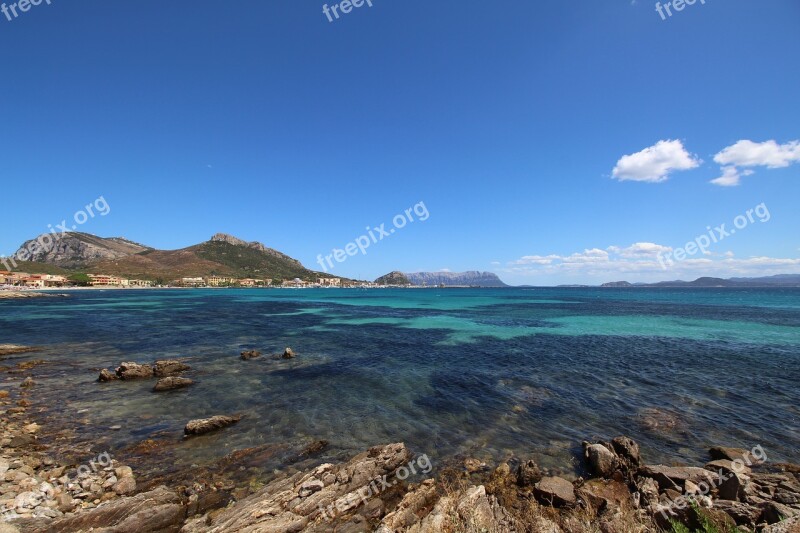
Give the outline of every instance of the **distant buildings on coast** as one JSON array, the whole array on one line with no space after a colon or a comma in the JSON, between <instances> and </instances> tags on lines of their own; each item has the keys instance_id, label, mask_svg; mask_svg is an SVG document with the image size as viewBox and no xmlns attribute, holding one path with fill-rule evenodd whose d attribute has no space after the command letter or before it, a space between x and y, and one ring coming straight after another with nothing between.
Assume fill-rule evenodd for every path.
<instances>
[{"instance_id":1,"label":"distant buildings on coast","mask_svg":"<svg viewBox=\"0 0 800 533\"><path fill-rule=\"evenodd\" d=\"M200 277L185 277L163 284L158 284L150 280L130 279L104 274L91 274L71 276L44 274L32 274L20 272L0 271L0 288L9 289L41 289L80 286L115 288L177 287L192 288L225 287L265 288L269 287L304 288L377 287L375 283L349 281L333 277L318 278L314 281L303 280L298 278L287 280L240 278L216 276Z\"/></svg>"}]
</instances>

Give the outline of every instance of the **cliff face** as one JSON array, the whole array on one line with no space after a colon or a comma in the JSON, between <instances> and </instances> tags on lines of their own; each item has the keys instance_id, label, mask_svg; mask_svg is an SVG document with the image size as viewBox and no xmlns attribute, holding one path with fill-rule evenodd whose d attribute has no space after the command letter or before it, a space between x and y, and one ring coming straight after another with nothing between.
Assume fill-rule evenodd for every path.
<instances>
[{"instance_id":1,"label":"cliff face","mask_svg":"<svg viewBox=\"0 0 800 533\"><path fill-rule=\"evenodd\" d=\"M429 272L407 273L406 277L415 285L437 286L435 285L454 286L502 287L508 286L495 274L488 272L472 271L458 273L450 272Z\"/></svg>"},{"instance_id":2,"label":"cliff face","mask_svg":"<svg viewBox=\"0 0 800 533\"><path fill-rule=\"evenodd\" d=\"M74 268L81 267L93 262L118 259L143 252L150 248L122 238L103 238L83 233L67 233L43 235L25 242L14 255L14 259L44 263L66 268ZM29 252L35 242L33 254ZM38 246L37 239L45 245Z\"/></svg>"}]
</instances>

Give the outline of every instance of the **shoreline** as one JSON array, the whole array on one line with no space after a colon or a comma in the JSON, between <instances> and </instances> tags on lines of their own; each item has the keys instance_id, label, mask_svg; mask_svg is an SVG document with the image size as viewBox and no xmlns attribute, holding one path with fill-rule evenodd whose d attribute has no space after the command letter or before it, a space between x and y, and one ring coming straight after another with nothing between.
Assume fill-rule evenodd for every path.
<instances>
[{"instance_id":1,"label":"shoreline","mask_svg":"<svg viewBox=\"0 0 800 533\"><path fill-rule=\"evenodd\" d=\"M29 355L0 361L8 377L0 386L0 471L0 508L13 502L14 509L1 517L8 531L62 531L125 526L131 531L234 532L255 529L261 531L376 531L384 533L448 531L444 524L460 524L458 531L504 531L547 530L552 532L593 531L589 524L600 524L602 531L657 531L675 520L693 527L707 519L722 528L737 526L743 530L770 533L795 533L786 527L800 527L800 466L769 463L768 450L713 447L707 465L677 467L647 464L640 455L637 443L628 438L582 443L584 454L576 459L583 475L573 481L552 475L525 457L490 465L470 457L433 466L413 456L402 443L378 445L340 464L321 464L314 456L328 444L320 441L292 451L285 467L264 484L215 475L234 472L275 452L269 447L236 450L210 465L198 465L139 483L140 474L113 459L116 453L77 447L71 450L85 458L77 461L58 460L70 446L69 441L47 446L42 440L49 428L38 424L47 414L35 404L37 367L48 363L34 359L35 347L13 346L4 353ZM152 512L138 513L143 501L152 502ZM419 476L409 480L408 470L417 468ZM234 426L218 430L222 437Z\"/></svg>"}]
</instances>

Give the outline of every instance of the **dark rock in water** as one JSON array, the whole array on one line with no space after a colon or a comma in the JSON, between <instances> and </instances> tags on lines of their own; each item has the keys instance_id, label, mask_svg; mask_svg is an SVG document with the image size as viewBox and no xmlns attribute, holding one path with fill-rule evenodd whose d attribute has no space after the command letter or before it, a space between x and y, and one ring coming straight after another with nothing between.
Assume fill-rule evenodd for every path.
<instances>
[{"instance_id":1,"label":"dark rock in water","mask_svg":"<svg viewBox=\"0 0 800 533\"><path fill-rule=\"evenodd\" d=\"M241 352L240 356L242 360L248 360L257 358L261 356L263 354L259 351L255 350L248 350L250 351L245 351Z\"/></svg>"},{"instance_id":2,"label":"dark rock in water","mask_svg":"<svg viewBox=\"0 0 800 533\"><path fill-rule=\"evenodd\" d=\"M179 377L172 376L166 377L159 380L154 387L153 392L160 392L179 389L188 387L194 384L194 383L191 379Z\"/></svg>"},{"instance_id":3,"label":"dark rock in water","mask_svg":"<svg viewBox=\"0 0 800 533\"><path fill-rule=\"evenodd\" d=\"M238 422L241 418L241 416L228 416L218 415L210 418L193 420L188 423L187 424L184 430L186 436L200 435L232 425Z\"/></svg>"},{"instance_id":4,"label":"dark rock in water","mask_svg":"<svg viewBox=\"0 0 800 533\"><path fill-rule=\"evenodd\" d=\"M534 494L538 500L547 505L551 505L555 507L573 506L576 502L576 498L573 485L568 481L559 477L545 477L535 485Z\"/></svg>"},{"instance_id":5,"label":"dark rock in water","mask_svg":"<svg viewBox=\"0 0 800 533\"><path fill-rule=\"evenodd\" d=\"M641 464L641 456L639 446L633 439L625 436L620 436L612 439L612 446L617 455L628 462L634 469L639 467Z\"/></svg>"},{"instance_id":6,"label":"dark rock in water","mask_svg":"<svg viewBox=\"0 0 800 533\"><path fill-rule=\"evenodd\" d=\"M120 378L114 373L113 373L107 369L103 369L100 373L98 380L100 382L107 382L117 380Z\"/></svg>"},{"instance_id":7,"label":"dark rock in water","mask_svg":"<svg viewBox=\"0 0 800 533\"><path fill-rule=\"evenodd\" d=\"M115 370L118 377L123 380L127 380L149 378L153 377L153 368L148 365L143 365L133 362L124 362Z\"/></svg>"},{"instance_id":8,"label":"dark rock in water","mask_svg":"<svg viewBox=\"0 0 800 533\"><path fill-rule=\"evenodd\" d=\"M639 411L638 420L640 424L644 429L653 433L668 435L677 431L681 431L685 429L685 425L680 419L677 414L664 410L656 408L646 408Z\"/></svg>"},{"instance_id":9,"label":"dark rock in water","mask_svg":"<svg viewBox=\"0 0 800 533\"><path fill-rule=\"evenodd\" d=\"M165 487L158 487L152 491L111 501L99 507L79 513L73 516L60 518L50 521L41 519L16 521L15 524L21 533L74 531L141 532L178 532L186 516L186 508L179 495Z\"/></svg>"},{"instance_id":10,"label":"dark rock in water","mask_svg":"<svg viewBox=\"0 0 800 533\"><path fill-rule=\"evenodd\" d=\"M167 377L182 372L190 370L190 366L176 360L161 360L155 362L153 366L153 373L158 377Z\"/></svg>"},{"instance_id":11,"label":"dark rock in water","mask_svg":"<svg viewBox=\"0 0 800 533\"><path fill-rule=\"evenodd\" d=\"M744 457L751 455L749 451L744 449L728 447L717 446L709 449L709 453L713 460L726 460L733 461L738 459L742 461Z\"/></svg>"},{"instance_id":12,"label":"dark rock in water","mask_svg":"<svg viewBox=\"0 0 800 533\"><path fill-rule=\"evenodd\" d=\"M608 447L602 444L591 444L585 441L583 444L584 450L584 454L587 459L592 473L599 477L608 478L618 469L618 458Z\"/></svg>"},{"instance_id":13,"label":"dark rock in water","mask_svg":"<svg viewBox=\"0 0 800 533\"><path fill-rule=\"evenodd\" d=\"M522 487L532 487L542 479L543 475L536 462L531 459L520 464L517 470L517 483Z\"/></svg>"},{"instance_id":14,"label":"dark rock in water","mask_svg":"<svg viewBox=\"0 0 800 533\"><path fill-rule=\"evenodd\" d=\"M291 359L296 357L296 355L290 347L286 347L282 355L280 356L284 359Z\"/></svg>"},{"instance_id":15,"label":"dark rock in water","mask_svg":"<svg viewBox=\"0 0 800 533\"><path fill-rule=\"evenodd\" d=\"M324 440L320 440L312 443L305 447L298 455L298 459L308 457L319 453L328 447L330 441Z\"/></svg>"}]
</instances>

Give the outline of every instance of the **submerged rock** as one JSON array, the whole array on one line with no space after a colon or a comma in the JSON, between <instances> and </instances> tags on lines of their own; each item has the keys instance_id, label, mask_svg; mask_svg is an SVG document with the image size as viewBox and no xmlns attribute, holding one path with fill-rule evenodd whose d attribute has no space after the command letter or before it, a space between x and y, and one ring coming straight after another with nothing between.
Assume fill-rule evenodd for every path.
<instances>
[{"instance_id":1,"label":"submerged rock","mask_svg":"<svg viewBox=\"0 0 800 533\"><path fill-rule=\"evenodd\" d=\"M120 378L114 373L113 373L107 369L102 369L99 375L98 382L107 382L117 380Z\"/></svg>"},{"instance_id":2,"label":"submerged rock","mask_svg":"<svg viewBox=\"0 0 800 533\"><path fill-rule=\"evenodd\" d=\"M32 377L28 377L22 382L21 387L24 388L30 388L34 386L36 384Z\"/></svg>"},{"instance_id":3,"label":"submerged rock","mask_svg":"<svg viewBox=\"0 0 800 533\"><path fill-rule=\"evenodd\" d=\"M123 380L141 379L146 378L151 378L154 374L152 366L147 365L143 365L133 362L124 362L115 370L118 377Z\"/></svg>"},{"instance_id":4,"label":"submerged rock","mask_svg":"<svg viewBox=\"0 0 800 533\"><path fill-rule=\"evenodd\" d=\"M241 359L244 360L248 360L257 358L261 356L263 354L259 351L255 350L250 350L248 351L242 351L240 355Z\"/></svg>"},{"instance_id":5,"label":"submerged rock","mask_svg":"<svg viewBox=\"0 0 800 533\"><path fill-rule=\"evenodd\" d=\"M185 388L195 384L191 379L179 377L171 376L160 379L156 384L153 389L154 392L161 392Z\"/></svg>"},{"instance_id":6,"label":"submerged rock","mask_svg":"<svg viewBox=\"0 0 800 533\"><path fill-rule=\"evenodd\" d=\"M186 371L191 369L189 365L177 360L159 360L154 363L153 368L153 373L158 377L166 377Z\"/></svg>"},{"instance_id":7,"label":"submerged rock","mask_svg":"<svg viewBox=\"0 0 800 533\"><path fill-rule=\"evenodd\" d=\"M37 351L39 350L38 348L18 345L10 344L0 344L0 356L4 356Z\"/></svg>"},{"instance_id":8,"label":"submerged rock","mask_svg":"<svg viewBox=\"0 0 800 533\"><path fill-rule=\"evenodd\" d=\"M187 423L184 429L185 436L189 436L200 435L224 428L234 424L241 420L241 416L230 416L219 415L208 418L193 420Z\"/></svg>"}]
</instances>

